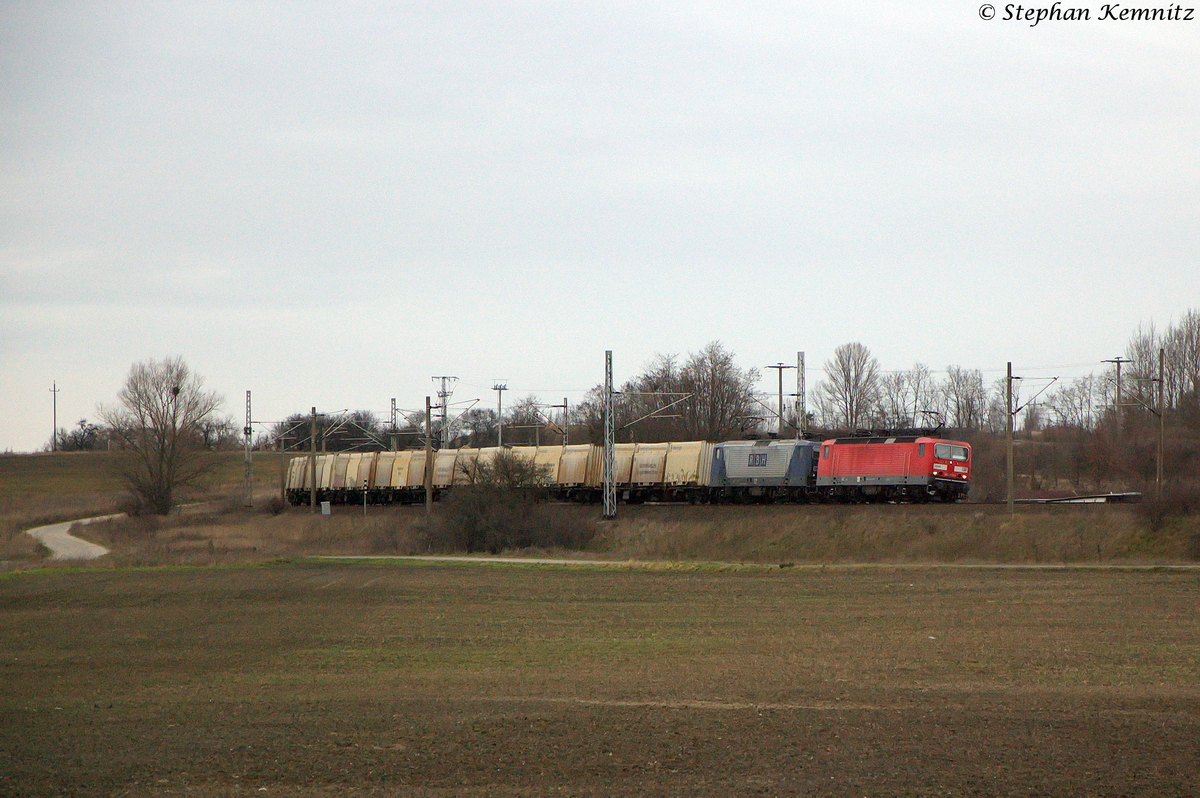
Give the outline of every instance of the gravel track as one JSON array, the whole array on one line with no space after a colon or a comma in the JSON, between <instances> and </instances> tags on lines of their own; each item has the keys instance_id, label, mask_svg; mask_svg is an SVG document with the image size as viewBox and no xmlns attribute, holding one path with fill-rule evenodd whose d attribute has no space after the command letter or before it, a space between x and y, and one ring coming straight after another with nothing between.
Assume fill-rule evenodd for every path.
<instances>
[{"instance_id":1,"label":"gravel track","mask_svg":"<svg viewBox=\"0 0 1200 798\"><path fill-rule=\"evenodd\" d=\"M52 560L86 560L95 559L109 553L107 548L72 535L69 530L76 524L84 525L119 517L117 514L63 522L42 526L27 530L26 533L35 538L50 550Z\"/></svg>"}]
</instances>

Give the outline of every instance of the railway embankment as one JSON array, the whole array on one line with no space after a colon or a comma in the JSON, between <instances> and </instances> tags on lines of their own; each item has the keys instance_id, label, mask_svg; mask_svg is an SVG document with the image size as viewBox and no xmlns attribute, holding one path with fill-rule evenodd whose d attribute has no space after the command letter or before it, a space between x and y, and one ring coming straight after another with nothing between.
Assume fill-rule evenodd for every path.
<instances>
[{"instance_id":1,"label":"railway embankment","mask_svg":"<svg viewBox=\"0 0 1200 798\"><path fill-rule=\"evenodd\" d=\"M659 506L621 507L616 520L602 525L595 546L600 550L637 558L692 559L725 561L819 563L1120 563L1186 562L1200 560L1200 516L1177 516L1153 525L1145 512L1135 506L1022 506L1010 515L1002 505L857 505L703 507Z\"/></svg>"},{"instance_id":2,"label":"railway embankment","mask_svg":"<svg viewBox=\"0 0 1200 798\"><path fill-rule=\"evenodd\" d=\"M1051 565L1174 564L1200 561L1200 516L1176 516L1155 525L1142 509L1129 506L1024 506L1010 516L1002 505L867 505L685 506L621 505L616 520L600 521L597 506L554 505L546 509L553 524L579 527L588 543L580 549L505 549L504 555L520 556L774 564L958 564ZM465 553L453 545L444 506L436 506L431 517L419 506L379 508L336 507L328 517L295 508L276 515L231 508L162 519L142 518L104 522L88 530L95 540L113 549L113 562L205 564L312 555L397 555Z\"/></svg>"}]
</instances>

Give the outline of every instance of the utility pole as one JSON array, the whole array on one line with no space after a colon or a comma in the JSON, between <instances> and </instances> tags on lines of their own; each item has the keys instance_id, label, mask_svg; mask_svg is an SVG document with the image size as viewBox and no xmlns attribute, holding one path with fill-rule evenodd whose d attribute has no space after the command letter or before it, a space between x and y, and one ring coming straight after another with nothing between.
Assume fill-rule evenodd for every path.
<instances>
[{"instance_id":1,"label":"utility pole","mask_svg":"<svg viewBox=\"0 0 1200 798\"><path fill-rule=\"evenodd\" d=\"M430 397L426 396L425 422L425 454L424 473L425 507L427 515L431 513L433 488L432 484L433 466L432 430L431 426L432 418Z\"/></svg>"},{"instance_id":2,"label":"utility pole","mask_svg":"<svg viewBox=\"0 0 1200 798\"><path fill-rule=\"evenodd\" d=\"M563 422L561 426L562 432L562 444L564 447L568 445L568 420L567 416L569 405L566 397L564 397L562 405L548 405L549 408L554 409L563 409Z\"/></svg>"},{"instance_id":3,"label":"utility pole","mask_svg":"<svg viewBox=\"0 0 1200 798\"><path fill-rule=\"evenodd\" d=\"M562 406L563 410L563 446L566 447L569 443L569 405L567 397L564 397Z\"/></svg>"},{"instance_id":4,"label":"utility pole","mask_svg":"<svg viewBox=\"0 0 1200 798\"><path fill-rule=\"evenodd\" d=\"M311 409L310 436L310 446L309 467L311 479L310 486L310 500L311 512L315 514L318 510L317 505L317 480L316 457L317 419L317 413L314 405Z\"/></svg>"},{"instance_id":5,"label":"utility pole","mask_svg":"<svg viewBox=\"0 0 1200 798\"><path fill-rule=\"evenodd\" d=\"M772 369L776 369L778 373L778 430L777 437L782 438L784 433L784 427L785 423L783 409L783 391L782 372L786 369L799 368L795 366L786 365L780 362L774 365L769 365L765 368Z\"/></svg>"},{"instance_id":6,"label":"utility pole","mask_svg":"<svg viewBox=\"0 0 1200 798\"><path fill-rule=\"evenodd\" d=\"M1158 394L1159 422L1156 473L1156 500L1161 502L1162 498L1163 478L1164 444L1165 437L1164 368L1165 350L1160 348L1158 361Z\"/></svg>"},{"instance_id":7,"label":"utility pole","mask_svg":"<svg viewBox=\"0 0 1200 798\"><path fill-rule=\"evenodd\" d=\"M245 507L253 507L253 470L252 447L252 425L251 402L251 390L246 390L246 418L244 430L245 454Z\"/></svg>"},{"instance_id":8,"label":"utility pole","mask_svg":"<svg viewBox=\"0 0 1200 798\"><path fill-rule=\"evenodd\" d=\"M797 427L798 437L802 437L806 429L807 418L806 403L806 383L805 360L805 352L797 351Z\"/></svg>"},{"instance_id":9,"label":"utility pole","mask_svg":"<svg viewBox=\"0 0 1200 798\"><path fill-rule=\"evenodd\" d=\"M1006 496L1007 509L1010 515L1014 514L1014 483L1013 446L1013 416L1012 385L1014 378L1012 372L1012 362L1007 362L1006 388L1006 472L1007 476L1006 483L1007 487Z\"/></svg>"},{"instance_id":10,"label":"utility pole","mask_svg":"<svg viewBox=\"0 0 1200 798\"><path fill-rule=\"evenodd\" d=\"M1014 513L1014 477L1013 442L1014 418L1017 413L1035 403L1038 397L1059 379L1058 376L1047 378L1030 378L1034 380L1046 380L1046 384L1026 402L1018 407L1013 408L1013 382L1025 378L1013 376L1012 371L1012 363L1008 361L1007 366L1005 394L1006 398L1006 454L1007 488L1007 505L1010 515Z\"/></svg>"},{"instance_id":11,"label":"utility pole","mask_svg":"<svg viewBox=\"0 0 1200 798\"><path fill-rule=\"evenodd\" d=\"M53 406L52 415L52 452L57 452L57 394L59 390L56 385L56 381L54 381L50 390L52 394L52 402Z\"/></svg>"},{"instance_id":12,"label":"utility pole","mask_svg":"<svg viewBox=\"0 0 1200 798\"><path fill-rule=\"evenodd\" d=\"M615 459L614 437L615 431L612 362L612 350L605 350L605 374L603 400L604 435L603 486L603 518L613 520L616 516Z\"/></svg>"},{"instance_id":13,"label":"utility pole","mask_svg":"<svg viewBox=\"0 0 1200 798\"><path fill-rule=\"evenodd\" d=\"M441 447L446 448L449 444L448 410L449 400L453 392L452 386L447 386L450 381L456 382L458 378L454 376L436 376L432 379L440 380L441 386L437 394L439 398L441 414L441 428L440 432L441 440Z\"/></svg>"},{"instance_id":14,"label":"utility pole","mask_svg":"<svg viewBox=\"0 0 1200 798\"><path fill-rule=\"evenodd\" d=\"M1121 368L1123 363L1131 363L1135 361L1126 359L1121 356L1115 357L1117 358L1101 361L1105 363L1116 363L1116 400L1114 406L1117 412L1118 430L1118 434L1122 434L1124 425L1123 411L1120 409L1123 405L1122 398L1122 391Z\"/></svg>"},{"instance_id":15,"label":"utility pole","mask_svg":"<svg viewBox=\"0 0 1200 798\"><path fill-rule=\"evenodd\" d=\"M279 453L279 499L282 505L286 504L287 500L286 487L287 473L286 441L289 437L282 434L276 439L276 443Z\"/></svg>"},{"instance_id":16,"label":"utility pole","mask_svg":"<svg viewBox=\"0 0 1200 798\"><path fill-rule=\"evenodd\" d=\"M498 429L498 446L503 447L503 424L502 401L502 392L508 389L506 383L498 382L494 382L493 390L497 391L498 399L497 411Z\"/></svg>"}]
</instances>

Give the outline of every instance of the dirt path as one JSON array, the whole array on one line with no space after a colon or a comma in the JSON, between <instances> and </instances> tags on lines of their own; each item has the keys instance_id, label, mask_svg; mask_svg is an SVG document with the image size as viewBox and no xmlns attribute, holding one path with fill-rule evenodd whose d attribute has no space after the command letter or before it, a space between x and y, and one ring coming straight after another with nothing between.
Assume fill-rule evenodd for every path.
<instances>
[{"instance_id":1,"label":"dirt path","mask_svg":"<svg viewBox=\"0 0 1200 798\"><path fill-rule=\"evenodd\" d=\"M107 515L73 521L68 521L29 529L25 532L50 549L52 560L66 560L95 559L110 552L107 548L87 541L70 534L69 530L76 524L86 524L118 517L117 515Z\"/></svg>"},{"instance_id":2,"label":"dirt path","mask_svg":"<svg viewBox=\"0 0 1200 798\"><path fill-rule=\"evenodd\" d=\"M829 571L846 570L949 569L984 571L1200 571L1200 564L1160 563L1132 564L1048 563L905 563L901 562L861 563L790 563L778 564L751 562L715 562L623 559L619 560L463 555L311 555L314 560L353 560L376 561L399 560L476 564L504 564L570 566L603 566L623 568L653 568L673 565L680 566L690 565L734 569L787 569Z\"/></svg>"}]
</instances>

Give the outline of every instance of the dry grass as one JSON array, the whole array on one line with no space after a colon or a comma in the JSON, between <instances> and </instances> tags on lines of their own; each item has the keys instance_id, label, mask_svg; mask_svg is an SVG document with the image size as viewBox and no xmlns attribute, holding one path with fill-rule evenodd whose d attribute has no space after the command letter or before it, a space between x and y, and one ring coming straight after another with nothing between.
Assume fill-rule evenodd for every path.
<instances>
[{"instance_id":1,"label":"dry grass","mask_svg":"<svg viewBox=\"0 0 1200 798\"><path fill-rule=\"evenodd\" d=\"M367 516L341 508L334 516L314 515L306 510L293 509L277 515L263 510L246 510L235 500L203 504L163 518L151 516L117 519L88 525L80 534L113 550L106 562L113 565L213 565L260 562L273 559L320 554L410 554L428 551L425 514L418 508L370 508Z\"/></svg>"},{"instance_id":2,"label":"dry grass","mask_svg":"<svg viewBox=\"0 0 1200 798\"><path fill-rule=\"evenodd\" d=\"M86 517L90 517L115 512L116 502L111 496L102 494L77 494L60 497L38 496L3 496L0 500L0 566L37 562L49 552L23 531L33 527Z\"/></svg>"},{"instance_id":3,"label":"dry grass","mask_svg":"<svg viewBox=\"0 0 1200 798\"><path fill-rule=\"evenodd\" d=\"M31 527L113 512L117 502L118 484L107 472L107 458L103 454L0 455L0 561L27 562L40 559L45 553L38 543L21 532Z\"/></svg>"},{"instance_id":4,"label":"dry grass","mask_svg":"<svg viewBox=\"0 0 1200 798\"><path fill-rule=\"evenodd\" d=\"M1128 507L1024 507L1012 518L1000 508L976 506L926 507L883 506L875 507L621 507L617 521L597 524L595 507L559 506L554 511L577 524L595 524L601 534L588 546L587 555L620 560L632 559L671 562L724 562L769 564L928 563L981 564L1153 564L1189 561L1189 542L1198 531L1195 517L1178 519L1154 533L1140 513ZM166 518L130 518L89 525L80 535L115 551L104 562L115 565L201 565L243 563L312 555L424 554L443 550L445 518L427 517L422 507L370 507L364 517L361 507L335 507L332 516L313 515L307 508L293 508L275 516L263 510L248 511L236 500L206 504ZM539 549L519 553L571 557L570 551Z\"/></svg>"},{"instance_id":5,"label":"dry grass","mask_svg":"<svg viewBox=\"0 0 1200 798\"><path fill-rule=\"evenodd\" d=\"M41 525L117 512L127 504L128 496L113 469L113 455L107 452L0 455L0 567L25 566L40 560L48 552L22 531ZM201 490L181 492L180 501L202 502L229 495L239 489L244 466L240 453L221 453L217 471ZM263 503L277 489L278 465L276 455L256 454L256 491Z\"/></svg>"},{"instance_id":6,"label":"dry grass","mask_svg":"<svg viewBox=\"0 0 1200 798\"><path fill-rule=\"evenodd\" d=\"M1011 517L1003 507L987 505L914 506L817 506L757 507L621 507L617 521L606 527L598 548L625 557L761 562L835 563L1053 563L1176 562L1190 559L1192 538L1200 531L1200 516L1174 518L1155 533L1141 513L1130 507L1099 505L1042 507L1023 506Z\"/></svg>"}]
</instances>

